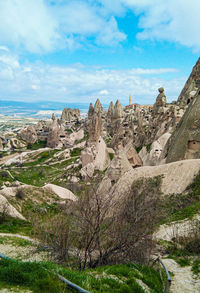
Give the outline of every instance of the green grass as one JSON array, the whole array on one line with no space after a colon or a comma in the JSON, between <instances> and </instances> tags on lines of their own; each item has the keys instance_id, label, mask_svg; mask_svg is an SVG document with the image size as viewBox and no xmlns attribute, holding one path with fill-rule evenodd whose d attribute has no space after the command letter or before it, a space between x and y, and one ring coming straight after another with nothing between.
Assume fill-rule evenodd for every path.
<instances>
[{"instance_id":1,"label":"green grass","mask_svg":"<svg viewBox=\"0 0 200 293\"><path fill-rule=\"evenodd\" d=\"M142 147L141 145L140 147L136 147L136 152L139 153L141 151Z\"/></svg>"},{"instance_id":2,"label":"green grass","mask_svg":"<svg viewBox=\"0 0 200 293\"><path fill-rule=\"evenodd\" d=\"M8 260L0 260L0 279L4 284L12 286L13 285L23 286L23 288L26 288L38 293L48 293L73 292L65 288L64 284L60 281L58 279L54 274L50 273L43 268L40 264L32 262L24 262Z\"/></svg>"},{"instance_id":3,"label":"green grass","mask_svg":"<svg viewBox=\"0 0 200 293\"><path fill-rule=\"evenodd\" d=\"M51 158L52 158L55 153L59 151L57 150L46 150L48 151L44 151L39 154L38 155L34 160L33 162L25 163L24 166L33 166L45 163L45 161L46 161Z\"/></svg>"},{"instance_id":4,"label":"green grass","mask_svg":"<svg viewBox=\"0 0 200 293\"><path fill-rule=\"evenodd\" d=\"M112 162L113 157L114 159L114 154L113 153L109 153L109 157Z\"/></svg>"},{"instance_id":5,"label":"green grass","mask_svg":"<svg viewBox=\"0 0 200 293\"><path fill-rule=\"evenodd\" d=\"M0 233L12 233L16 234L17 233L23 235L31 235L32 233L32 227L31 223L15 218L14 218L7 216L1 224L0 222Z\"/></svg>"},{"instance_id":6,"label":"green grass","mask_svg":"<svg viewBox=\"0 0 200 293\"><path fill-rule=\"evenodd\" d=\"M71 158L63 162L48 166L36 167L38 166L30 166L30 167L26 169L20 168L14 168L10 170L10 171L15 178L20 181L26 184L33 185L41 187L42 186L46 183L52 183L59 178L63 178L64 174L63 168L66 167L72 163L76 162L76 158Z\"/></svg>"},{"instance_id":7,"label":"green grass","mask_svg":"<svg viewBox=\"0 0 200 293\"><path fill-rule=\"evenodd\" d=\"M11 245L17 246L24 247L33 245L31 241L24 239L16 237L6 237L2 236L4 237L0 237L0 244L5 244L3 245L9 244L13 244Z\"/></svg>"},{"instance_id":8,"label":"green grass","mask_svg":"<svg viewBox=\"0 0 200 293\"><path fill-rule=\"evenodd\" d=\"M200 273L200 258L199 260L195 260L193 263L192 267L192 271L195 275L199 275Z\"/></svg>"},{"instance_id":9,"label":"green grass","mask_svg":"<svg viewBox=\"0 0 200 293\"><path fill-rule=\"evenodd\" d=\"M80 148L74 148L74 149L70 151L70 153L71 157L80 156L81 154L82 149Z\"/></svg>"},{"instance_id":10,"label":"green grass","mask_svg":"<svg viewBox=\"0 0 200 293\"><path fill-rule=\"evenodd\" d=\"M1 172L0 170L0 186L4 185L5 182L10 182L11 183L15 181L13 179L6 170L2 170Z\"/></svg>"},{"instance_id":11,"label":"green grass","mask_svg":"<svg viewBox=\"0 0 200 293\"><path fill-rule=\"evenodd\" d=\"M41 148L45 148L47 143L48 142L44 141L39 140L37 141L33 144L28 144L27 149L32 150L36 150Z\"/></svg>"},{"instance_id":12,"label":"green grass","mask_svg":"<svg viewBox=\"0 0 200 293\"><path fill-rule=\"evenodd\" d=\"M146 148L147 152L150 152L151 147L152 143L150 143L146 145Z\"/></svg>"},{"instance_id":13,"label":"green grass","mask_svg":"<svg viewBox=\"0 0 200 293\"><path fill-rule=\"evenodd\" d=\"M0 279L4 286L23 286L23 288L27 288L33 290L33 292L72 292L72 290L65 288L63 284L57 278L52 272L58 273L67 279L85 289L93 293L130 293L134 292L143 293L145 292L137 282L136 279L140 280L150 288L150 292L154 293L158 292L158 293L162 292L162 283L158 272L149 267L131 264L123 265L103 266L96 269L92 269L84 271L78 271L49 262L45 262L35 263L6 260L2 260L0 263Z\"/></svg>"}]
</instances>

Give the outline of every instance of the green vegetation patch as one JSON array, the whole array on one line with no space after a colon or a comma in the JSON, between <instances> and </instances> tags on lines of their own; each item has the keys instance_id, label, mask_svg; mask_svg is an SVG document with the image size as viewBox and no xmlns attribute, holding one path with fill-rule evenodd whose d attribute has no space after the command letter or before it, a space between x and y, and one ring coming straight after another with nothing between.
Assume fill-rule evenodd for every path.
<instances>
[{"instance_id":1,"label":"green vegetation patch","mask_svg":"<svg viewBox=\"0 0 200 293\"><path fill-rule=\"evenodd\" d=\"M0 278L1 282L3 282L8 285L14 285L23 286L23 288L31 289L33 292L42 293L48 293L73 292L68 290L62 282L58 280L58 278L53 274L44 269L40 264L32 262L23 262L10 260L6 260L2 259L0 262Z\"/></svg>"},{"instance_id":2,"label":"green vegetation patch","mask_svg":"<svg viewBox=\"0 0 200 293\"><path fill-rule=\"evenodd\" d=\"M71 157L80 156L81 154L82 149L80 148L74 148L74 149L70 151L70 153Z\"/></svg>"},{"instance_id":3,"label":"green vegetation patch","mask_svg":"<svg viewBox=\"0 0 200 293\"><path fill-rule=\"evenodd\" d=\"M47 144L47 143L48 142L39 140L37 141L33 144L29 144L27 145L27 149L32 150L36 150L41 148L45 148Z\"/></svg>"},{"instance_id":4,"label":"green vegetation patch","mask_svg":"<svg viewBox=\"0 0 200 293\"><path fill-rule=\"evenodd\" d=\"M32 224L26 221L20 219L9 217L11 216L6 216L4 220L0 224L0 232L3 233L12 233L16 234L17 233L23 235L31 235L32 233Z\"/></svg>"}]
</instances>

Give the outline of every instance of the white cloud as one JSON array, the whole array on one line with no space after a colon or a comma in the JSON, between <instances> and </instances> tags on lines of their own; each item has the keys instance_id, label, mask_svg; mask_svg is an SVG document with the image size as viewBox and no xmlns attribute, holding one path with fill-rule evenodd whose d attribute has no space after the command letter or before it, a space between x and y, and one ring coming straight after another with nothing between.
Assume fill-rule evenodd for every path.
<instances>
[{"instance_id":1,"label":"white cloud","mask_svg":"<svg viewBox=\"0 0 200 293\"><path fill-rule=\"evenodd\" d=\"M79 64L68 66L60 66L46 65L42 63L34 63L20 64L16 56L8 54L3 59L0 52L0 76L1 80L0 87L1 99L32 101L43 100L74 102L93 102L99 97L103 103L108 103L112 100L120 99L122 103L127 104L129 95L131 94L135 102L148 104L154 102L157 95L157 90L160 86L164 86L168 100L176 100L184 84L186 78L169 78L169 75L177 70L172 68L148 69L140 68L121 70L105 69L101 67L89 67ZM18 62L18 66L11 66L14 62ZM9 58L12 61L8 62Z\"/></svg>"},{"instance_id":2,"label":"white cloud","mask_svg":"<svg viewBox=\"0 0 200 293\"><path fill-rule=\"evenodd\" d=\"M182 45L193 48L199 51L200 49L200 39L199 35L200 21L199 13L200 9L200 0L132 0L117 0L117 5L122 10L131 10L139 16L139 27L143 30L138 34L138 38L143 40L146 39L150 39L165 40L179 43ZM110 6L110 0L98 0L104 4L106 9L112 13L112 10Z\"/></svg>"},{"instance_id":3,"label":"white cloud","mask_svg":"<svg viewBox=\"0 0 200 293\"><path fill-rule=\"evenodd\" d=\"M49 52L65 48L72 49L78 47L83 43L90 43L90 38L93 40L94 44L107 45L112 45L121 42L126 38L125 34L119 31L117 24L113 16L106 16L101 13L101 9L94 3L82 0L68 1L28 0L0 0L0 43L1 43L30 51L28 52L41 53Z\"/></svg>"}]
</instances>

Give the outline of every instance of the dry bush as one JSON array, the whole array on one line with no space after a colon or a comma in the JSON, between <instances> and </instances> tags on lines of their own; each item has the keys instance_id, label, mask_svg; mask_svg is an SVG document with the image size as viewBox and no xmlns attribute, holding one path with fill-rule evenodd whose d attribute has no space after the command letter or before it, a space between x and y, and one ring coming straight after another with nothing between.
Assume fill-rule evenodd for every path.
<instances>
[{"instance_id":1,"label":"dry bush","mask_svg":"<svg viewBox=\"0 0 200 293\"><path fill-rule=\"evenodd\" d=\"M8 203L6 203L2 204L2 205L0 213L0 224L3 224L5 221L8 215L9 215L8 210Z\"/></svg>"},{"instance_id":2,"label":"dry bush","mask_svg":"<svg viewBox=\"0 0 200 293\"><path fill-rule=\"evenodd\" d=\"M117 200L111 196L99 194L96 191L86 192L80 196L78 201L66 205L66 209L45 222L39 221L35 221L36 233L40 239L50 247L55 255L62 261L67 261L83 269L90 267L94 267L101 265L119 263L126 263L132 261L140 263L148 263L150 254L153 245L152 236L153 230L158 218L160 187L160 178L157 177L153 179L142 179L134 183L129 194L124 199Z\"/></svg>"}]
</instances>

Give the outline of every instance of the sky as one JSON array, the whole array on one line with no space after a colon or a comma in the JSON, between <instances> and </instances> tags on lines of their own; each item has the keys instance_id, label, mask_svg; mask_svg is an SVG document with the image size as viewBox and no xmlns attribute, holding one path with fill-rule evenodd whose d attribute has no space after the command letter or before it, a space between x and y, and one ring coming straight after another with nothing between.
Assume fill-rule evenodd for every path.
<instances>
[{"instance_id":1,"label":"sky","mask_svg":"<svg viewBox=\"0 0 200 293\"><path fill-rule=\"evenodd\" d=\"M31 101L54 101L70 103L76 102L85 103L94 102L98 97L104 105L119 98L123 105L128 104L128 96L132 95L132 101L141 104L153 104L158 93L157 89L163 85L169 103L177 99L192 69L199 57L200 49L200 19L199 15L200 7L200 0L71 0L0 0L0 100Z\"/></svg>"}]
</instances>

